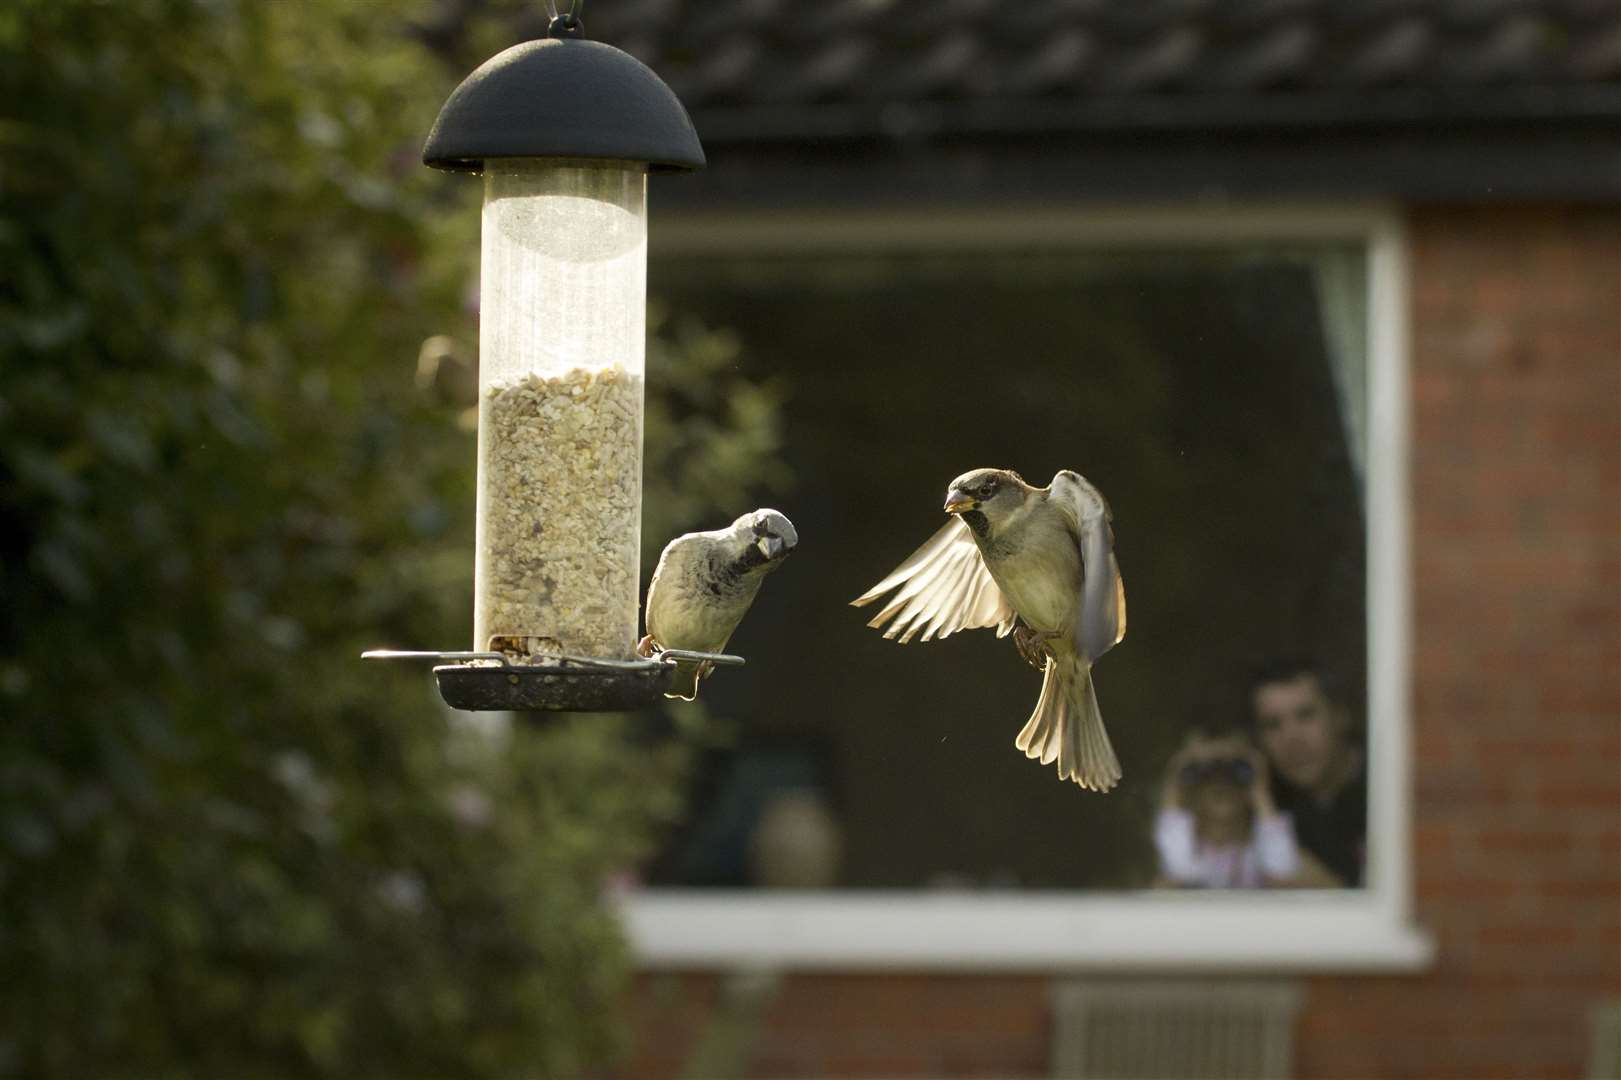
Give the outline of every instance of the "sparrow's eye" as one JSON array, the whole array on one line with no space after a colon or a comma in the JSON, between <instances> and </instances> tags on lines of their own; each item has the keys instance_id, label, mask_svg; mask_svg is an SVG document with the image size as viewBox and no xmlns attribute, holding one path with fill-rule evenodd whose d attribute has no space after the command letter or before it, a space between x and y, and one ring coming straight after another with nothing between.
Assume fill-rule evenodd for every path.
<instances>
[{"instance_id":1,"label":"sparrow's eye","mask_svg":"<svg viewBox=\"0 0 1621 1080\"><path fill-rule=\"evenodd\" d=\"M993 482L989 482L978 488L978 495L983 498L988 498L994 495L997 489L997 485Z\"/></svg>"}]
</instances>

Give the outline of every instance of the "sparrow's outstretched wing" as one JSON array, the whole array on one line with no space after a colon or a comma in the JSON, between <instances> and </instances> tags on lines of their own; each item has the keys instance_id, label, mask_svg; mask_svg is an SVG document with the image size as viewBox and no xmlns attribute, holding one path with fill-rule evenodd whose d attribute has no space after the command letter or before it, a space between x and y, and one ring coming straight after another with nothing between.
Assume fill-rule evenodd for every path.
<instances>
[{"instance_id":1,"label":"sparrow's outstretched wing","mask_svg":"<svg viewBox=\"0 0 1621 1080\"><path fill-rule=\"evenodd\" d=\"M999 638L1011 632L1016 616L988 571L968 527L955 516L895 570L851 604L857 606L867 605L893 590L899 590L867 625L880 629L893 618L883 637L908 642L921 633L921 639L942 638L963 629L995 627Z\"/></svg>"},{"instance_id":2,"label":"sparrow's outstretched wing","mask_svg":"<svg viewBox=\"0 0 1621 1080\"><path fill-rule=\"evenodd\" d=\"M1087 658L1093 661L1124 638L1126 630L1126 604L1123 583L1113 549L1112 516L1104 498L1089 482L1073 471L1064 470L1055 475L1049 489L1049 499L1066 514L1081 552L1083 571L1081 603L1077 605L1073 638Z\"/></svg>"}]
</instances>

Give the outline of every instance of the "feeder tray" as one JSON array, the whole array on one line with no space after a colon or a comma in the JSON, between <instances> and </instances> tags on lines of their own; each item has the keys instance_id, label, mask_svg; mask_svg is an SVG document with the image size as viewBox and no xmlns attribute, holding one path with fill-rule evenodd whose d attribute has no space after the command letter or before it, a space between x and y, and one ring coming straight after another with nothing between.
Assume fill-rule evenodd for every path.
<instances>
[{"instance_id":1,"label":"feeder tray","mask_svg":"<svg viewBox=\"0 0 1621 1080\"><path fill-rule=\"evenodd\" d=\"M373 650L362 653L365 660L453 661L434 665L433 670L442 699L453 708L469 711L627 711L651 706L668 693L679 660L705 662L718 666L743 666L745 659L736 655L667 649L648 659L620 660L545 653L530 657L532 663L516 664L500 652L452 652Z\"/></svg>"}]
</instances>

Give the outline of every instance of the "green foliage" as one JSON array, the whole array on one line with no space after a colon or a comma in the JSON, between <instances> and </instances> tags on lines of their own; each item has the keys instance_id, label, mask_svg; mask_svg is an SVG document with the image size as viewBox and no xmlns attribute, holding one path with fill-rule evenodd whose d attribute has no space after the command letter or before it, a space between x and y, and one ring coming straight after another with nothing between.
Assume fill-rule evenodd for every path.
<instances>
[{"instance_id":1,"label":"green foliage","mask_svg":"<svg viewBox=\"0 0 1621 1080\"><path fill-rule=\"evenodd\" d=\"M471 340L465 290L477 256L477 184L435 176L417 164L418 142L456 77L405 33L411 3L23 0L0 9L0 638L0 1073L36 1076L493 1076L574 1074L613 1054L624 956L616 925L598 903L602 880L643 853L655 829L678 813L679 745L627 747L621 721L596 719L493 738L448 717L421 674L362 667L358 652L373 645L457 646L470 636L473 437L412 381L419 343L435 333ZM671 530L730 513L778 439L772 396L731 379L732 405L702 389L725 339L693 328L658 344L648 446L680 445L681 465L663 470L650 452L648 527ZM706 490L662 503L659 477Z\"/></svg>"},{"instance_id":2,"label":"green foliage","mask_svg":"<svg viewBox=\"0 0 1621 1080\"><path fill-rule=\"evenodd\" d=\"M691 527L720 528L741 512L755 508L749 497L758 488L777 490L787 487L791 478L785 465L776 458L782 439L779 412L785 391L779 384L752 382L738 370L743 346L736 333L710 328L694 317L673 317L662 304L650 304L647 363L650 391L645 420L646 484L650 497L643 511L644 565L651 568L668 539Z\"/></svg>"}]
</instances>

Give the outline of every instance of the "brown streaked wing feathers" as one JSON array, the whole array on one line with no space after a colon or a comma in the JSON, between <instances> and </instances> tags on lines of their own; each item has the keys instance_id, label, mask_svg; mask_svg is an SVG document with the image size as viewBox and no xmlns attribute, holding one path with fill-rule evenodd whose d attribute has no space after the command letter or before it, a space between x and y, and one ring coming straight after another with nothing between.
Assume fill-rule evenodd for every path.
<instances>
[{"instance_id":1,"label":"brown streaked wing feathers","mask_svg":"<svg viewBox=\"0 0 1621 1080\"><path fill-rule=\"evenodd\" d=\"M880 582L851 603L854 607L869 604L894 591L888 602L867 625L885 630L884 637L905 643L920 635L922 640L945 637L960 630L995 627L1000 638L1011 631L1016 616L991 577L967 526L958 518L953 518Z\"/></svg>"}]
</instances>

